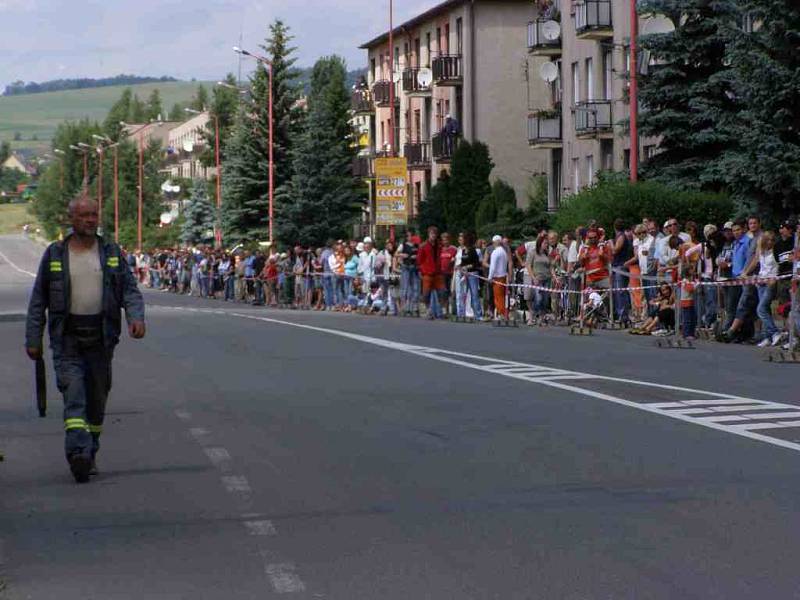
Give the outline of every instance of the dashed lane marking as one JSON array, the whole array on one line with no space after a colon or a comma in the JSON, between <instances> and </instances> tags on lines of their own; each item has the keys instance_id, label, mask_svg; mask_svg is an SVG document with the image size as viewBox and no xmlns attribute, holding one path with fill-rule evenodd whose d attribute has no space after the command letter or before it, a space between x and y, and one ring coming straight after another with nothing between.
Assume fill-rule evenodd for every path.
<instances>
[{"instance_id":1,"label":"dashed lane marking","mask_svg":"<svg viewBox=\"0 0 800 600\"><path fill-rule=\"evenodd\" d=\"M713 392L672 385L553 368L549 367L394 341L328 328L219 309L193 309L191 311L241 318L332 335L351 340L422 357L487 373L545 386L617 404L799 452L800 443L757 432L763 430L800 427L800 406L765 401L724 393ZM626 384L629 393L636 397L637 387L680 392L687 400L672 402L652 402L632 400L582 386L581 383L590 384L593 380ZM747 404L752 406L753 414L723 415L707 417L684 414L684 409L716 406L720 407ZM778 413L756 412L778 408L788 412ZM182 307L165 307L160 309L180 311L189 310ZM773 422L763 423L770 418Z\"/></svg>"},{"instance_id":2,"label":"dashed lane marking","mask_svg":"<svg viewBox=\"0 0 800 600\"><path fill-rule=\"evenodd\" d=\"M257 521L246 521L243 523L248 532L252 536L273 536L277 534L274 524L269 520L259 520Z\"/></svg>"},{"instance_id":3,"label":"dashed lane marking","mask_svg":"<svg viewBox=\"0 0 800 600\"><path fill-rule=\"evenodd\" d=\"M203 450L214 466L225 472L230 470L232 458L227 449L220 447L207 447Z\"/></svg>"},{"instance_id":4,"label":"dashed lane marking","mask_svg":"<svg viewBox=\"0 0 800 600\"><path fill-rule=\"evenodd\" d=\"M221 478L226 491L233 493L249 493L252 491L248 481L244 476L228 475Z\"/></svg>"},{"instance_id":5,"label":"dashed lane marking","mask_svg":"<svg viewBox=\"0 0 800 600\"><path fill-rule=\"evenodd\" d=\"M305 591L305 585L296 573L296 567L291 563L266 563L265 570L270 580L273 587L277 593L296 593Z\"/></svg>"},{"instance_id":6,"label":"dashed lane marking","mask_svg":"<svg viewBox=\"0 0 800 600\"><path fill-rule=\"evenodd\" d=\"M176 410L175 413L176 417L184 421L188 421L191 420L191 415L188 411L184 410Z\"/></svg>"}]
</instances>

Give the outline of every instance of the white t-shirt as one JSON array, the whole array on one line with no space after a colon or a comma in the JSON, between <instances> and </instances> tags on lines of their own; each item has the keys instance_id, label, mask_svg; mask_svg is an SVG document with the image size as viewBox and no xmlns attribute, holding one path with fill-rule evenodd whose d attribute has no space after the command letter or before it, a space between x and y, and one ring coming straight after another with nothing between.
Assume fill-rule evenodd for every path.
<instances>
[{"instance_id":1,"label":"white t-shirt","mask_svg":"<svg viewBox=\"0 0 800 600\"><path fill-rule=\"evenodd\" d=\"M654 240L653 236L648 234L644 239L635 238L633 242L634 252L637 258L640 270L642 274L647 274L648 270L648 260L653 257L648 255L653 252L652 248ZM642 251L647 251L648 254L642 254Z\"/></svg>"},{"instance_id":2,"label":"white t-shirt","mask_svg":"<svg viewBox=\"0 0 800 600\"><path fill-rule=\"evenodd\" d=\"M96 315L102 313L103 279L103 273L97 244L96 240L91 249L81 252L77 252L73 249L72 244L68 244L70 288L70 313L77 315Z\"/></svg>"},{"instance_id":3,"label":"white t-shirt","mask_svg":"<svg viewBox=\"0 0 800 600\"><path fill-rule=\"evenodd\" d=\"M760 267L759 272L759 277L776 277L778 274L778 264L775 258L773 250L769 250L759 255L759 263Z\"/></svg>"}]
</instances>

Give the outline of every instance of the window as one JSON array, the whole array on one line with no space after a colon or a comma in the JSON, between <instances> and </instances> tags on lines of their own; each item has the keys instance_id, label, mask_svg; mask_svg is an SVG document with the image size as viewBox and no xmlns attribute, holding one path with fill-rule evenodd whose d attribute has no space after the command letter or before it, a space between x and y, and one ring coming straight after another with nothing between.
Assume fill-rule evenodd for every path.
<instances>
[{"instance_id":1,"label":"window","mask_svg":"<svg viewBox=\"0 0 800 600\"><path fill-rule=\"evenodd\" d=\"M414 66L417 68L421 67L421 47L420 38L417 37L414 41Z\"/></svg>"},{"instance_id":2,"label":"window","mask_svg":"<svg viewBox=\"0 0 800 600\"><path fill-rule=\"evenodd\" d=\"M404 58L405 62L404 67L411 67L410 48L408 42L404 42Z\"/></svg>"},{"instance_id":3,"label":"window","mask_svg":"<svg viewBox=\"0 0 800 600\"><path fill-rule=\"evenodd\" d=\"M587 185L592 185L594 182L595 171L594 170L594 162L593 155L589 155L586 157Z\"/></svg>"},{"instance_id":4,"label":"window","mask_svg":"<svg viewBox=\"0 0 800 600\"><path fill-rule=\"evenodd\" d=\"M450 27L449 23L445 24L443 44L445 54L449 54L450 31Z\"/></svg>"},{"instance_id":5,"label":"window","mask_svg":"<svg viewBox=\"0 0 800 600\"><path fill-rule=\"evenodd\" d=\"M395 47L394 52L394 72L399 71L400 65L400 51L399 47Z\"/></svg>"},{"instance_id":6,"label":"window","mask_svg":"<svg viewBox=\"0 0 800 600\"><path fill-rule=\"evenodd\" d=\"M442 28L438 27L436 29L436 33L437 55L440 56L443 54L443 49L442 40L441 29Z\"/></svg>"},{"instance_id":7,"label":"window","mask_svg":"<svg viewBox=\"0 0 800 600\"><path fill-rule=\"evenodd\" d=\"M657 145L645 145L643 151L644 149L644 156L646 160L652 159L657 153L658 148Z\"/></svg>"},{"instance_id":8,"label":"window","mask_svg":"<svg viewBox=\"0 0 800 600\"><path fill-rule=\"evenodd\" d=\"M626 170L630 170L630 149L625 149L624 151L623 164L623 169Z\"/></svg>"},{"instance_id":9,"label":"window","mask_svg":"<svg viewBox=\"0 0 800 600\"><path fill-rule=\"evenodd\" d=\"M427 31L426 36L426 58L425 56L426 63L425 63L427 67L430 67L432 53L431 40L431 33Z\"/></svg>"},{"instance_id":10,"label":"window","mask_svg":"<svg viewBox=\"0 0 800 600\"><path fill-rule=\"evenodd\" d=\"M374 57L373 59L372 57L370 66L372 82L376 81L376 75L377 77L376 68L376 61Z\"/></svg>"},{"instance_id":11,"label":"window","mask_svg":"<svg viewBox=\"0 0 800 600\"><path fill-rule=\"evenodd\" d=\"M381 120L380 127L380 142L382 147L384 147L387 143L385 132L385 122Z\"/></svg>"},{"instance_id":12,"label":"window","mask_svg":"<svg viewBox=\"0 0 800 600\"><path fill-rule=\"evenodd\" d=\"M573 191L576 195L580 190L580 166L578 158L572 159L573 173Z\"/></svg>"},{"instance_id":13,"label":"window","mask_svg":"<svg viewBox=\"0 0 800 600\"><path fill-rule=\"evenodd\" d=\"M419 109L415 109L413 116L413 142L420 142L422 138L421 133L421 112Z\"/></svg>"},{"instance_id":14,"label":"window","mask_svg":"<svg viewBox=\"0 0 800 600\"><path fill-rule=\"evenodd\" d=\"M593 63L593 59L590 57L585 59L586 85L586 99L590 101L594 99L594 84Z\"/></svg>"},{"instance_id":15,"label":"window","mask_svg":"<svg viewBox=\"0 0 800 600\"><path fill-rule=\"evenodd\" d=\"M573 98L573 103L576 104L580 102L580 78L579 67L578 62L573 62L571 69L572 76Z\"/></svg>"},{"instance_id":16,"label":"window","mask_svg":"<svg viewBox=\"0 0 800 600\"><path fill-rule=\"evenodd\" d=\"M462 18L457 18L456 23L456 42L457 54L461 55L463 52L463 22Z\"/></svg>"},{"instance_id":17,"label":"window","mask_svg":"<svg viewBox=\"0 0 800 600\"><path fill-rule=\"evenodd\" d=\"M611 100L613 92L613 53L610 49L603 52L603 94L602 98L606 100Z\"/></svg>"},{"instance_id":18,"label":"window","mask_svg":"<svg viewBox=\"0 0 800 600\"><path fill-rule=\"evenodd\" d=\"M613 170L613 140L609 139L601 140L601 169L607 171Z\"/></svg>"}]
</instances>

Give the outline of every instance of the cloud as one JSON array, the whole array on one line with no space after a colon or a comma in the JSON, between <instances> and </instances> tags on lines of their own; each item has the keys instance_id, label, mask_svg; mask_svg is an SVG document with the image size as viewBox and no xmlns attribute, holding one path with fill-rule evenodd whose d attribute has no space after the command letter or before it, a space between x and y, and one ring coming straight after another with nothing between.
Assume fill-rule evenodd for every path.
<instances>
[{"instance_id":1,"label":"cloud","mask_svg":"<svg viewBox=\"0 0 800 600\"><path fill-rule=\"evenodd\" d=\"M387 1L378 0L273 0L269 2L249 0L140 0L0 0L0 12L13 13L13 27L4 27L3 46L9 49L0 64L0 87L14 80L39 81L61 77L102 77L123 72L144 75L168 75L215 79L238 68L238 61L230 47L238 43L241 31L244 47L254 48L264 42L271 21L279 17L292 28L299 66L309 66L320 56L336 53L344 57L352 68L364 65L367 57L357 46L388 29ZM395 15L398 24L441 0L419 0L401 4Z\"/></svg>"}]
</instances>

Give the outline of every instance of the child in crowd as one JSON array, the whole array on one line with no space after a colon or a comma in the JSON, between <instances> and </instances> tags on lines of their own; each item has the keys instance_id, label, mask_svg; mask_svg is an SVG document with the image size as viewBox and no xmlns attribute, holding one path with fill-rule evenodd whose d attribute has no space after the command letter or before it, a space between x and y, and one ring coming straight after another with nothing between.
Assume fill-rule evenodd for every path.
<instances>
[{"instance_id":1,"label":"child in crowd","mask_svg":"<svg viewBox=\"0 0 800 600\"><path fill-rule=\"evenodd\" d=\"M695 294L697 283L694 268L687 266L687 273L680 283L681 327L683 337L688 340L694 340L697 321L697 315L695 305Z\"/></svg>"}]
</instances>

